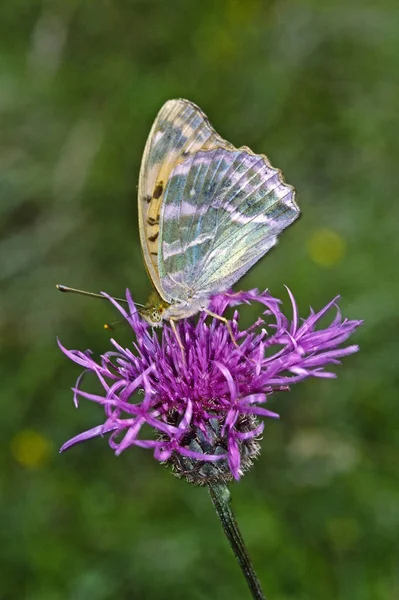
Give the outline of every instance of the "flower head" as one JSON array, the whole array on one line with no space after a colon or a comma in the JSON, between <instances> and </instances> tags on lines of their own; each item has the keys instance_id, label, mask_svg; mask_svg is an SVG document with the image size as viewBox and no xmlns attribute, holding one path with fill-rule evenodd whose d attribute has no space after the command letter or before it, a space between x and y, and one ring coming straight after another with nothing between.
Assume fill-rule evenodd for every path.
<instances>
[{"instance_id":1,"label":"flower head","mask_svg":"<svg viewBox=\"0 0 399 600\"><path fill-rule=\"evenodd\" d=\"M90 351L68 350L59 344L65 354L84 369L74 389L74 399L76 407L80 396L104 406L105 422L69 440L61 450L93 437L110 433L109 445L119 454L132 445L153 449L155 459L172 465L176 474L198 484L237 479L250 467L259 450L259 439L264 427L261 417L279 418L277 414L263 407L271 395L309 377L334 378L335 374L325 370L326 365L340 363L339 359L358 350L357 345L341 346L362 322L342 318L334 299L317 313L311 311L309 316L300 322L296 302L288 290L293 312L291 321L281 312L280 301L266 292L248 291L214 296L210 309L221 317L228 308L239 304L257 302L264 306L263 317L246 330L239 329L239 313L235 311L231 324L234 340L223 321L203 313L196 319L186 319L176 323L177 335L170 325L165 324L159 336L140 316L127 290L127 310L111 297L104 294L117 308L132 328L135 338L131 349L122 347L112 338L113 349L95 360ZM82 376L88 372L94 373L104 388L102 396L81 390ZM317 329L320 320L331 308L336 310L335 317L327 327ZM136 395L141 389L143 396Z\"/></svg>"}]
</instances>

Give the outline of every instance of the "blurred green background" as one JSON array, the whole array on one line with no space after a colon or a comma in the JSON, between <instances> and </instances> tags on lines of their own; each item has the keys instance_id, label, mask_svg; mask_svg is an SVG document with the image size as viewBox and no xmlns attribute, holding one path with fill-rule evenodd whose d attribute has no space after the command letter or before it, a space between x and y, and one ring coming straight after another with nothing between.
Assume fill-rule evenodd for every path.
<instances>
[{"instance_id":1,"label":"blurred green background","mask_svg":"<svg viewBox=\"0 0 399 600\"><path fill-rule=\"evenodd\" d=\"M285 233L276 250L257 264L236 288L267 287L288 305L284 282L293 290L305 317L310 303L317 310L340 292L343 314L366 322L352 340L362 346L359 354L346 358L336 381L310 380L274 400L270 406L281 414L281 421L266 423L261 456L254 469L232 488L235 512L269 600L392 600L399 597L398 549L399 517L398 455L398 184L399 20L396 1L362 2L335 1L181 0L3 0L0 7L1 223L1 453L0 600L217 599L249 599L245 583L224 538L206 491L176 479L154 460L149 450L133 449L115 458L105 439L96 439L59 456L57 450L66 439L103 421L102 409L87 402L75 411L70 388L81 370L62 355L55 343L57 334L67 347L105 352L111 345L102 324L118 317L107 304L57 293L56 282L120 296L128 285L138 301L145 301L150 289L139 248L136 211L139 162L149 129L159 108L168 98L185 97L199 104L223 137L267 154L295 188L304 217ZM129 333L123 326L112 335L129 345Z\"/></svg>"}]
</instances>

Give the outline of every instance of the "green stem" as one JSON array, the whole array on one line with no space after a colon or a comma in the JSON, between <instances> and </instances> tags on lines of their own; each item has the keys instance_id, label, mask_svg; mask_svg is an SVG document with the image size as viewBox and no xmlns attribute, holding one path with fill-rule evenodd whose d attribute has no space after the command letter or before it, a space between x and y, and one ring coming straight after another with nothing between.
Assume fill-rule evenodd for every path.
<instances>
[{"instance_id":1,"label":"green stem","mask_svg":"<svg viewBox=\"0 0 399 600\"><path fill-rule=\"evenodd\" d=\"M230 504L231 495L226 484L208 484L210 494L213 503L231 547L239 563L252 594L252 597L256 600L266 600L263 593L244 542L240 532Z\"/></svg>"}]
</instances>

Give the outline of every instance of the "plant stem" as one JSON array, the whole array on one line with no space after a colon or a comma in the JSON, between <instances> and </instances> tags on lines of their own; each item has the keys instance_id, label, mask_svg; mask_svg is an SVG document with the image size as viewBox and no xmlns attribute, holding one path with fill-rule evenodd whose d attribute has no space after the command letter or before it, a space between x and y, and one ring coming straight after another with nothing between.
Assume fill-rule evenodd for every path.
<instances>
[{"instance_id":1,"label":"plant stem","mask_svg":"<svg viewBox=\"0 0 399 600\"><path fill-rule=\"evenodd\" d=\"M230 503L231 497L229 490L226 484L208 484L210 495L215 508L231 547L240 565L242 571L246 579L254 600L266 600L255 572L252 563L240 532Z\"/></svg>"}]
</instances>

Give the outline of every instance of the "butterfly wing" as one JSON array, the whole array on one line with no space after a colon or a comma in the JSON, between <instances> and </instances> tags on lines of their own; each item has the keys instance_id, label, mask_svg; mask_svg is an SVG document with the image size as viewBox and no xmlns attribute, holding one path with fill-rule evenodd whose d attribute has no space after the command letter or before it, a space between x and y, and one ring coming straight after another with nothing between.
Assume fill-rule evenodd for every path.
<instances>
[{"instance_id":1,"label":"butterfly wing","mask_svg":"<svg viewBox=\"0 0 399 600\"><path fill-rule=\"evenodd\" d=\"M221 147L196 152L175 167L170 175L164 194L160 232L159 274L162 287L165 293L174 300L189 300L193 298L206 297L229 288L262 256L277 242L277 236L299 216L299 209L294 200L295 193L293 188L285 183L280 171L272 167L265 156L255 154L246 147L240 149Z\"/></svg>"},{"instance_id":2,"label":"butterfly wing","mask_svg":"<svg viewBox=\"0 0 399 600\"><path fill-rule=\"evenodd\" d=\"M158 258L161 209L166 188L172 171L181 163L198 151L217 147L230 148L235 148L216 133L203 113L197 106L187 100L179 99L166 102L160 111L155 120L147 141L142 160L139 181L139 224L141 245L147 270L158 292L165 300L170 301L171 297L166 294L159 276Z\"/></svg>"}]
</instances>

